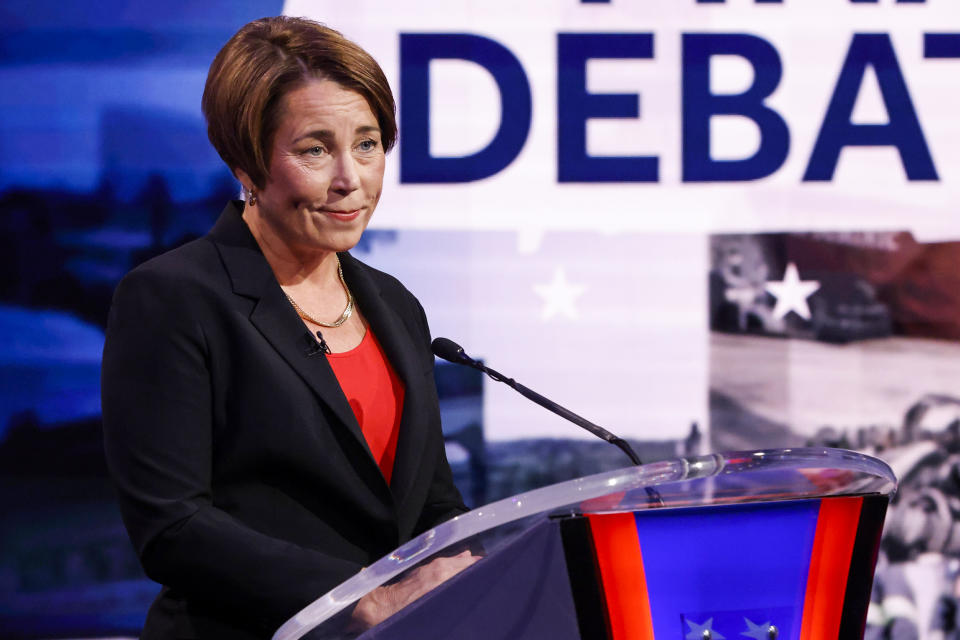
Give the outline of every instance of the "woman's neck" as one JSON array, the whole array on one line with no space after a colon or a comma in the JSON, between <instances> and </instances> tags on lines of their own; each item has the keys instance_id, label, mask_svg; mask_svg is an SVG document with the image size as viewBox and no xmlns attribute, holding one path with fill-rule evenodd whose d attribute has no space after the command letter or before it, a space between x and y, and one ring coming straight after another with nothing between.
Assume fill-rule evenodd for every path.
<instances>
[{"instance_id":1,"label":"woman's neck","mask_svg":"<svg viewBox=\"0 0 960 640\"><path fill-rule=\"evenodd\" d=\"M325 287L339 282L336 252L322 250L304 251L290 244L259 216L247 209L242 216L281 286L288 287L296 287L302 285Z\"/></svg>"}]
</instances>

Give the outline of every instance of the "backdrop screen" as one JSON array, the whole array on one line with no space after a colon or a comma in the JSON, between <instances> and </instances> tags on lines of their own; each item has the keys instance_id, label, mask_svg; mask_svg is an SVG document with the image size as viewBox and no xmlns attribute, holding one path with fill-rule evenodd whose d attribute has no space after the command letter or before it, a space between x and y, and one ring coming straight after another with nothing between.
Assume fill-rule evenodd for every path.
<instances>
[{"instance_id":1,"label":"backdrop screen","mask_svg":"<svg viewBox=\"0 0 960 640\"><path fill-rule=\"evenodd\" d=\"M870 632L898 640L957 630L959 546L951 542L960 483L960 215L960 7L955 0L459 0L288 0L60 3L49 0L11 0L0 9L0 331L0 627L22 637L136 633L158 586L144 578L119 520L102 455L98 372L112 289L127 270L206 231L238 185L208 142L199 105L209 62L228 37L250 19L281 13L316 18L356 41L379 60L398 99L399 145L389 156L382 202L354 255L400 279L423 303L434 335L456 339L469 354L631 441L645 461L718 450L831 443L886 458L904 482L885 534ZM436 372L451 463L465 498L472 506L553 482L626 464L623 455L495 382L449 364Z\"/></svg>"}]
</instances>

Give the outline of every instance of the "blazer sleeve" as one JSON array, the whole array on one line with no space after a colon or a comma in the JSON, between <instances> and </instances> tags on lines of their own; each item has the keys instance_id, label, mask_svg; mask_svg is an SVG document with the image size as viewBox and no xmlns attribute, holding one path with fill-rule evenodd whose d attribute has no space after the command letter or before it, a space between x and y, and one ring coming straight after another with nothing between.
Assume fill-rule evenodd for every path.
<instances>
[{"instance_id":1,"label":"blazer sleeve","mask_svg":"<svg viewBox=\"0 0 960 640\"><path fill-rule=\"evenodd\" d=\"M435 469L425 504L414 530L415 536L438 525L468 510L459 491L454 483L452 473L445 452L445 448L441 432L436 453ZM407 292L414 305L414 316L420 329L420 333L418 342L424 346L428 363L432 365L434 361L431 346L431 336L426 315L419 301Z\"/></svg>"},{"instance_id":2,"label":"blazer sleeve","mask_svg":"<svg viewBox=\"0 0 960 640\"><path fill-rule=\"evenodd\" d=\"M468 510L464 504L461 496L453 481L452 474L442 445L438 452L436 468L430 487L427 502L414 530L414 536L422 533Z\"/></svg>"},{"instance_id":3,"label":"blazer sleeve","mask_svg":"<svg viewBox=\"0 0 960 640\"><path fill-rule=\"evenodd\" d=\"M192 599L210 603L271 630L308 603L361 569L361 565L269 536L248 527L214 505L211 497L212 423L212 390L207 343L188 284L169 274L139 268L123 280L116 291L109 318L102 368L102 403L106 459L118 493L122 516L148 577Z\"/></svg>"}]
</instances>

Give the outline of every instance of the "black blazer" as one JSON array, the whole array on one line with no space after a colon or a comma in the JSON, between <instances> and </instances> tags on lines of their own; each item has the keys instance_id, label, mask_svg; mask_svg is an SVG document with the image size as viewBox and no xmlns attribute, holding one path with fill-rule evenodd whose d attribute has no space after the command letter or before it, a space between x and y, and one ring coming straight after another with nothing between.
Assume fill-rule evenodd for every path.
<instances>
[{"instance_id":1,"label":"black blazer","mask_svg":"<svg viewBox=\"0 0 960 640\"><path fill-rule=\"evenodd\" d=\"M102 369L103 415L107 460L118 491L123 519L148 576L165 586L149 612L143 638L263 638L304 606L401 543L466 509L452 481L441 433L428 325L419 302L394 278L367 266L345 253L340 255L345 277L360 308L406 388L392 482L387 486L328 362L286 298L242 217L242 202L227 205L210 234L137 267L118 286L110 313Z\"/></svg>"}]
</instances>

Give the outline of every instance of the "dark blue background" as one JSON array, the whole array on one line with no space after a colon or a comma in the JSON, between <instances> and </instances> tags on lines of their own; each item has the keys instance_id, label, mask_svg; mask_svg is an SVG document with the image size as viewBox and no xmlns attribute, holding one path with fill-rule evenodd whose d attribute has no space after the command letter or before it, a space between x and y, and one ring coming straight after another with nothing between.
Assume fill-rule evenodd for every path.
<instances>
[{"instance_id":1,"label":"dark blue background","mask_svg":"<svg viewBox=\"0 0 960 640\"><path fill-rule=\"evenodd\" d=\"M103 459L99 419L99 363L107 310L115 282L136 263L205 231L237 186L207 140L199 103L209 63L226 40L248 20L282 12L281 0L132 2L109 0L76 3L45 0L8 0L0 5L0 226L0 509L0 626L4 638L136 633L158 586L143 577L116 510Z\"/></svg>"}]
</instances>

